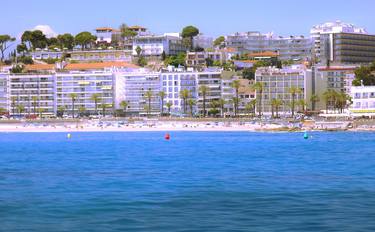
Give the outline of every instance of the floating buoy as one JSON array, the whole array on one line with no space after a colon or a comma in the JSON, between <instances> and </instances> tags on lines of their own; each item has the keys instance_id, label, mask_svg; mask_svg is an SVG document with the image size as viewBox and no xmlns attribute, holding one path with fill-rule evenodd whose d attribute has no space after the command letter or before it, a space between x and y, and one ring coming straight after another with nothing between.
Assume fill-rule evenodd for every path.
<instances>
[{"instance_id":1,"label":"floating buoy","mask_svg":"<svg viewBox=\"0 0 375 232\"><path fill-rule=\"evenodd\" d=\"M69 132L67 135L68 140L69 139L71 138L71 134Z\"/></svg>"},{"instance_id":2,"label":"floating buoy","mask_svg":"<svg viewBox=\"0 0 375 232\"><path fill-rule=\"evenodd\" d=\"M306 139L310 138L309 137L306 131L305 130L303 138Z\"/></svg>"},{"instance_id":3,"label":"floating buoy","mask_svg":"<svg viewBox=\"0 0 375 232\"><path fill-rule=\"evenodd\" d=\"M167 140L170 140L170 134L168 133L166 133L164 138Z\"/></svg>"}]
</instances>

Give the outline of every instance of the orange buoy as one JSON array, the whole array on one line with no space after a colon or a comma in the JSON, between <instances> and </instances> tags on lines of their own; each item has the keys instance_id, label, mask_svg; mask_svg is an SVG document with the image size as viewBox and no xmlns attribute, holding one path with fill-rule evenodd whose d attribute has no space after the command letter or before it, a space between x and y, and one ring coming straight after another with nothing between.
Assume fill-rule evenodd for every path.
<instances>
[{"instance_id":1,"label":"orange buoy","mask_svg":"<svg viewBox=\"0 0 375 232\"><path fill-rule=\"evenodd\" d=\"M164 138L167 140L170 140L170 134L168 133L166 133Z\"/></svg>"}]
</instances>

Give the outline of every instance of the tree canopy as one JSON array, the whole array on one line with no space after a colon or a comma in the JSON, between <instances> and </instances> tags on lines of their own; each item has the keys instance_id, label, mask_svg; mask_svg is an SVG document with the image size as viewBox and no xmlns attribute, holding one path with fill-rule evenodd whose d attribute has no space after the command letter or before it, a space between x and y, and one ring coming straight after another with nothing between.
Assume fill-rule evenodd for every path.
<instances>
[{"instance_id":1,"label":"tree canopy","mask_svg":"<svg viewBox=\"0 0 375 232\"><path fill-rule=\"evenodd\" d=\"M357 68L354 72L355 74L355 78L352 83L355 86L360 86L361 84L361 80L363 83L363 85L375 85L375 60L371 65L367 66L361 66Z\"/></svg>"},{"instance_id":2,"label":"tree canopy","mask_svg":"<svg viewBox=\"0 0 375 232\"><path fill-rule=\"evenodd\" d=\"M185 66L185 62L186 54L184 53L180 53L176 56L170 56L165 59L164 64L167 65L171 65L176 67L181 66Z\"/></svg>"},{"instance_id":3,"label":"tree canopy","mask_svg":"<svg viewBox=\"0 0 375 232\"><path fill-rule=\"evenodd\" d=\"M57 38L59 45L60 48L63 49L65 48L69 50L72 50L74 46L74 42L75 42L74 36L69 33L65 33L65 34L58 35Z\"/></svg>"},{"instance_id":4,"label":"tree canopy","mask_svg":"<svg viewBox=\"0 0 375 232\"><path fill-rule=\"evenodd\" d=\"M220 36L214 40L214 46L218 46L223 45L221 44L225 41L225 37L224 36Z\"/></svg>"},{"instance_id":5,"label":"tree canopy","mask_svg":"<svg viewBox=\"0 0 375 232\"><path fill-rule=\"evenodd\" d=\"M124 38L126 38L133 37L137 35L137 32L130 30L128 26L124 23L122 24L121 24L119 28L121 32L121 36Z\"/></svg>"},{"instance_id":6,"label":"tree canopy","mask_svg":"<svg viewBox=\"0 0 375 232\"><path fill-rule=\"evenodd\" d=\"M48 43L48 39L47 39L46 35L44 35L42 31L38 30L33 30L35 31L25 31L21 37L21 41L24 43L26 43L26 41L29 45L29 49L31 49L33 50L37 48L43 49L43 48L47 47Z\"/></svg>"},{"instance_id":7,"label":"tree canopy","mask_svg":"<svg viewBox=\"0 0 375 232\"><path fill-rule=\"evenodd\" d=\"M181 36L184 38L191 38L199 34L199 29L195 27L190 25L191 26L187 26L183 28Z\"/></svg>"},{"instance_id":8,"label":"tree canopy","mask_svg":"<svg viewBox=\"0 0 375 232\"><path fill-rule=\"evenodd\" d=\"M15 38L10 36L11 35L4 34L2 35L0 35L0 46L1 58L0 60L3 61L4 59L4 54L5 50L9 48L9 42L15 41Z\"/></svg>"},{"instance_id":9,"label":"tree canopy","mask_svg":"<svg viewBox=\"0 0 375 232\"><path fill-rule=\"evenodd\" d=\"M75 36L75 40L76 44L80 45L82 50L86 49L88 48L90 44L94 43L97 38L97 37L91 34L90 32L85 31L80 33Z\"/></svg>"},{"instance_id":10,"label":"tree canopy","mask_svg":"<svg viewBox=\"0 0 375 232\"><path fill-rule=\"evenodd\" d=\"M199 29L195 27L190 25L183 28L181 35L183 39L183 42L186 47L190 48L190 50L193 50L193 37L197 36L199 33Z\"/></svg>"}]
</instances>

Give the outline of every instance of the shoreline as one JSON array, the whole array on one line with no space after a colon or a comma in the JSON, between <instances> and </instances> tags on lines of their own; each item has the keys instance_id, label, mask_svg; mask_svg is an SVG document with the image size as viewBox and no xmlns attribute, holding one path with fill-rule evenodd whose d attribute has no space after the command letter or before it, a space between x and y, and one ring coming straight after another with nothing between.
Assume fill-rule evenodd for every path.
<instances>
[{"instance_id":1,"label":"shoreline","mask_svg":"<svg viewBox=\"0 0 375 232\"><path fill-rule=\"evenodd\" d=\"M191 128L190 127L184 128L174 128L176 127L160 128L147 127L141 128L115 128L111 127L107 128L53 128L49 127L37 128L23 128L25 127L19 128L20 127L4 128L0 127L0 133L91 133L89 132L96 133L104 132L102 133L115 132L122 133L145 132L163 132L167 133L172 132L238 132L261 133L302 133L306 131L311 132L375 132L375 129L358 129L336 130L314 129L267 129L239 127L231 127L225 128L221 127Z\"/></svg>"},{"instance_id":2,"label":"shoreline","mask_svg":"<svg viewBox=\"0 0 375 232\"><path fill-rule=\"evenodd\" d=\"M337 122L333 122L334 127L329 127L321 123L319 124L308 122L298 122L292 123L283 121L273 122L258 122L254 121L242 122L194 121L135 121L131 122L117 121L106 121L90 120L88 121L64 122L58 121L52 122L48 121L30 122L6 122L0 123L0 133L49 133L60 133L93 132L120 132L124 133L129 132L165 132L165 133L177 131L196 132L258 132L262 133L301 132L337 132L341 131L356 132L375 132L375 125L371 125L351 126L347 123Z\"/></svg>"}]
</instances>

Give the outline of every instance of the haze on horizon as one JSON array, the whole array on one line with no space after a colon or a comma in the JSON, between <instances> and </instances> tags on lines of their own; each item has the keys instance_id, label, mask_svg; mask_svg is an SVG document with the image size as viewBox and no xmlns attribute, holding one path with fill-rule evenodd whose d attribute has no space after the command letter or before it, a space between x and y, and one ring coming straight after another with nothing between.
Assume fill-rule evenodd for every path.
<instances>
[{"instance_id":1,"label":"haze on horizon","mask_svg":"<svg viewBox=\"0 0 375 232\"><path fill-rule=\"evenodd\" d=\"M12 0L3 0L2 5L3 10L0 22L0 34L10 34L19 38L23 31L32 29L39 25L46 25L51 27L53 33L59 34L68 32L74 34L84 31L92 32L96 27L103 26L118 27L122 22L131 25L141 25L146 27L153 33L180 32L184 26L193 25L199 28L202 33L215 37L221 35L225 35L237 32L248 31L273 32L278 35L286 36L293 35L308 35L310 28L314 25L329 21L339 20L357 25L366 28L369 33L375 34L375 25L373 19L373 10L375 6L375 1L370 0L356 1L352 0L342 1L337 0L329 1L317 0L313 2L304 2L289 0L280 1L272 0L266 2L256 1L233 0L229 2L224 0L211 0L203 1L199 0L181 1L165 0L140 2L136 1L124 1L108 0L104 2L93 1L89 4L85 1L64 0L64 4L53 4L40 0L31 1L19 0L16 6Z\"/></svg>"}]
</instances>

